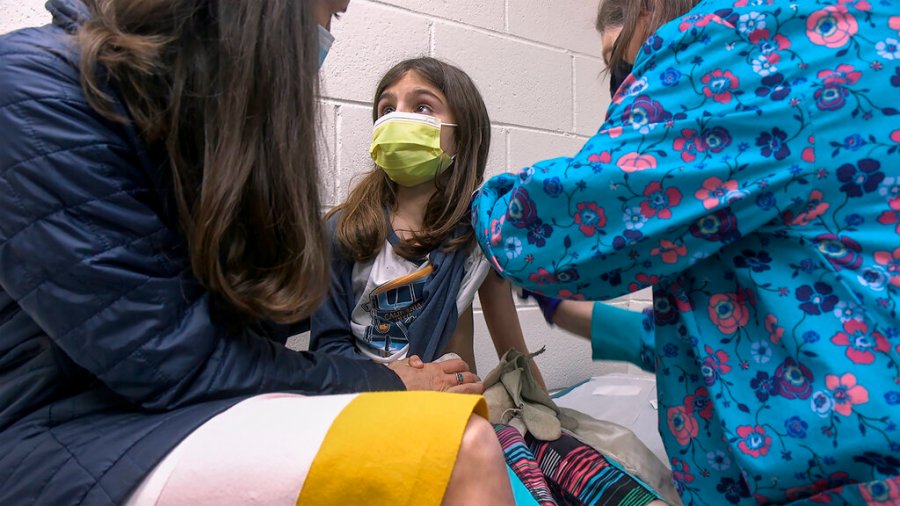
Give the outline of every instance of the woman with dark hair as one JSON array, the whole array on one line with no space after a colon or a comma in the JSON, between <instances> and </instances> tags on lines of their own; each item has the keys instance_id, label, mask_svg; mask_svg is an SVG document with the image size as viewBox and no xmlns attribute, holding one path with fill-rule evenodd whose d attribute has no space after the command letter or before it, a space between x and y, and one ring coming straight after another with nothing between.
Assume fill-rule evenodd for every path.
<instances>
[{"instance_id":1,"label":"woman with dark hair","mask_svg":"<svg viewBox=\"0 0 900 506\"><path fill-rule=\"evenodd\" d=\"M286 338L307 328L304 321L328 290L329 247L319 212L316 125L317 70L330 45L331 16L347 8L348 0L272 1L146 0L49 0L53 25L14 32L0 39L0 355L0 504L241 504L252 500L273 504L303 503L407 502L413 494L425 503L509 503L512 498L500 448L488 423L479 397L412 393L351 395L363 391L416 389L479 393L482 385L460 359L425 365L415 356L388 366L284 348ZM410 449L385 456L381 445L354 445L353 435L374 428L379 432L401 428Z\"/></svg>"},{"instance_id":2,"label":"woman with dark hair","mask_svg":"<svg viewBox=\"0 0 900 506\"><path fill-rule=\"evenodd\" d=\"M596 19L615 93L604 124L575 157L551 160L487 182L473 204L473 220L479 242L504 276L529 290L560 299L603 300L653 286L654 308L645 316L602 304L568 305L554 315L554 302L544 300L545 316L578 333L591 336L595 358L631 361L657 374L661 433L670 458L676 485L686 504L807 503L900 504L900 434L896 425L900 393L900 350L897 309L900 300L900 139L896 103L900 81L900 14L893 3L838 0L791 2L784 0L605 0ZM511 255L505 243L523 244Z\"/></svg>"}]
</instances>

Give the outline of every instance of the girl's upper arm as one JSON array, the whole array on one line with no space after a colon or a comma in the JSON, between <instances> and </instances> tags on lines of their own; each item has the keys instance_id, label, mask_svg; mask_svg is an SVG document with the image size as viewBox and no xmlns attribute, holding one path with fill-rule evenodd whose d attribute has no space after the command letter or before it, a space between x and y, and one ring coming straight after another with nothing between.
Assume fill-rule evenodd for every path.
<instances>
[{"instance_id":1,"label":"girl's upper arm","mask_svg":"<svg viewBox=\"0 0 900 506\"><path fill-rule=\"evenodd\" d=\"M498 356L503 354L510 348L515 348L522 352L526 352L524 338L509 283L491 270L486 277L479 290L479 295L486 324L493 340Z\"/></svg>"}]
</instances>

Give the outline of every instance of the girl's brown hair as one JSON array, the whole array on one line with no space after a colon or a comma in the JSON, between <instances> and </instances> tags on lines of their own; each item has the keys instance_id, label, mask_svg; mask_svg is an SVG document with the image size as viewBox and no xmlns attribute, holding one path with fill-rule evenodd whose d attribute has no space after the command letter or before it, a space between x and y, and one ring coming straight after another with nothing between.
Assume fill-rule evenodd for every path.
<instances>
[{"instance_id":1,"label":"girl's brown hair","mask_svg":"<svg viewBox=\"0 0 900 506\"><path fill-rule=\"evenodd\" d=\"M437 248L452 251L469 245L473 242L474 232L469 226L461 236L448 241L460 224L468 222L471 196L482 182L487 161L491 135L489 116L481 95L469 76L457 67L433 58L424 57L404 61L391 68L383 77L377 87L373 107L373 121L379 117L377 100L385 90L410 72L414 72L444 94L458 126L454 128L457 151L454 164L435 179L436 191L428 203L424 215L422 229L394 248L397 253L408 258L421 258ZM330 212L329 216L340 213L335 232L338 244L345 255L358 263L373 259L383 247L388 233L389 218L385 211L396 207L396 184L391 181L383 170L377 168L366 174L351 191L348 199Z\"/></svg>"},{"instance_id":2,"label":"girl's brown hair","mask_svg":"<svg viewBox=\"0 0 900 506\"><path fill-rule=\"evenodd\" d=\"M625 62L625 56L629 45L627 41L635 34L639 35L642 41L647 39L663 25L685 14L697 5L701 0L601 0L595 24L596 30L601 33L612 28L622 28L620 39L622 43L617 42L614 46L608 64L609 69L615 68ZM639 21L642 16L647 16L645 23L641 28Z\"/></svg>"},{"instance_id":3,"label":"girl's brown hair","mask_svg":"<svg viewBox=\"0 0 900 506\"><path fill-rule=\"evenodd\" d=\"M328 248L320 216L316 143L316 108L318 61L317 31L312 2L288 0L87 0L93 17L76 34L81 51L82 85L91 106L106 118L126 121L117 111L105 85L111 82L150 149L166 151L181 223L195 276L213 293L215 302L242 323L259 318L285 323L301 320L318 306L328 287Z\"/></svg>"}]
</instances>

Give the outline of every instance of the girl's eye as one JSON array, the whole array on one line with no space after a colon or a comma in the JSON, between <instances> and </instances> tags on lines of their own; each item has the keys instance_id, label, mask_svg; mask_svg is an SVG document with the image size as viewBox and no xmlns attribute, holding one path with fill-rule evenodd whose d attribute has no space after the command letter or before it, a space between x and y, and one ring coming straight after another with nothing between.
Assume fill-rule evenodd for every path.
<instances>
[{"instance_id":1,"label":"girl's eye","mask_svg":"<svg viewBox=\"0 0 900 506\"><path fill-rule=\"evenodd\" d=\"M390 106L385 106L381 111L380 116L384 116L391 113L395 111L394 107Z\"/></svg>"},{"instance_id":2,"label":"girl's eye","mask_svg":"<svg viewBox=\"0 0 900 506\"><path fill-rule=\"evenodd\" d=\"M417 106L416 112L423 114L432 114L433 112L430 106L424 104Z\"/></svg>"}]
</instances>

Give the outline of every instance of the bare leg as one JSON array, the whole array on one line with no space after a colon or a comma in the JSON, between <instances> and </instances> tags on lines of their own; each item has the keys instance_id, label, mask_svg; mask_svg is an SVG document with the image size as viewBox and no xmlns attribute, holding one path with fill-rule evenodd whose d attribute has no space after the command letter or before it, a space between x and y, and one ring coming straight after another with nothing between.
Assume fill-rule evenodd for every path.
<instances>
[{"instance_id":1,"label":"bare leg","mask_svg":"<svg viewBox=\"0 0 900 506\"><path fill-rule=\"evenodd\" d=\"M591 337L591 324L593 312L594 302L565 300L561 303L553 316L553 323L565 330L574 334L590 339Z\"/></svg>"},{"instance_id":2,"label":"bare leg","mask_svg":"<svg viewBox=\"0 0 900 506\"><path fill-rule=\"evenodd\" d=\"M493 505L502 506L515 504L502 450L492 426L481 417L473 415L470 419L463 437L457 460L450 478L443 502L443 506L468 505Z\"/></svg>"}]
</instances>

